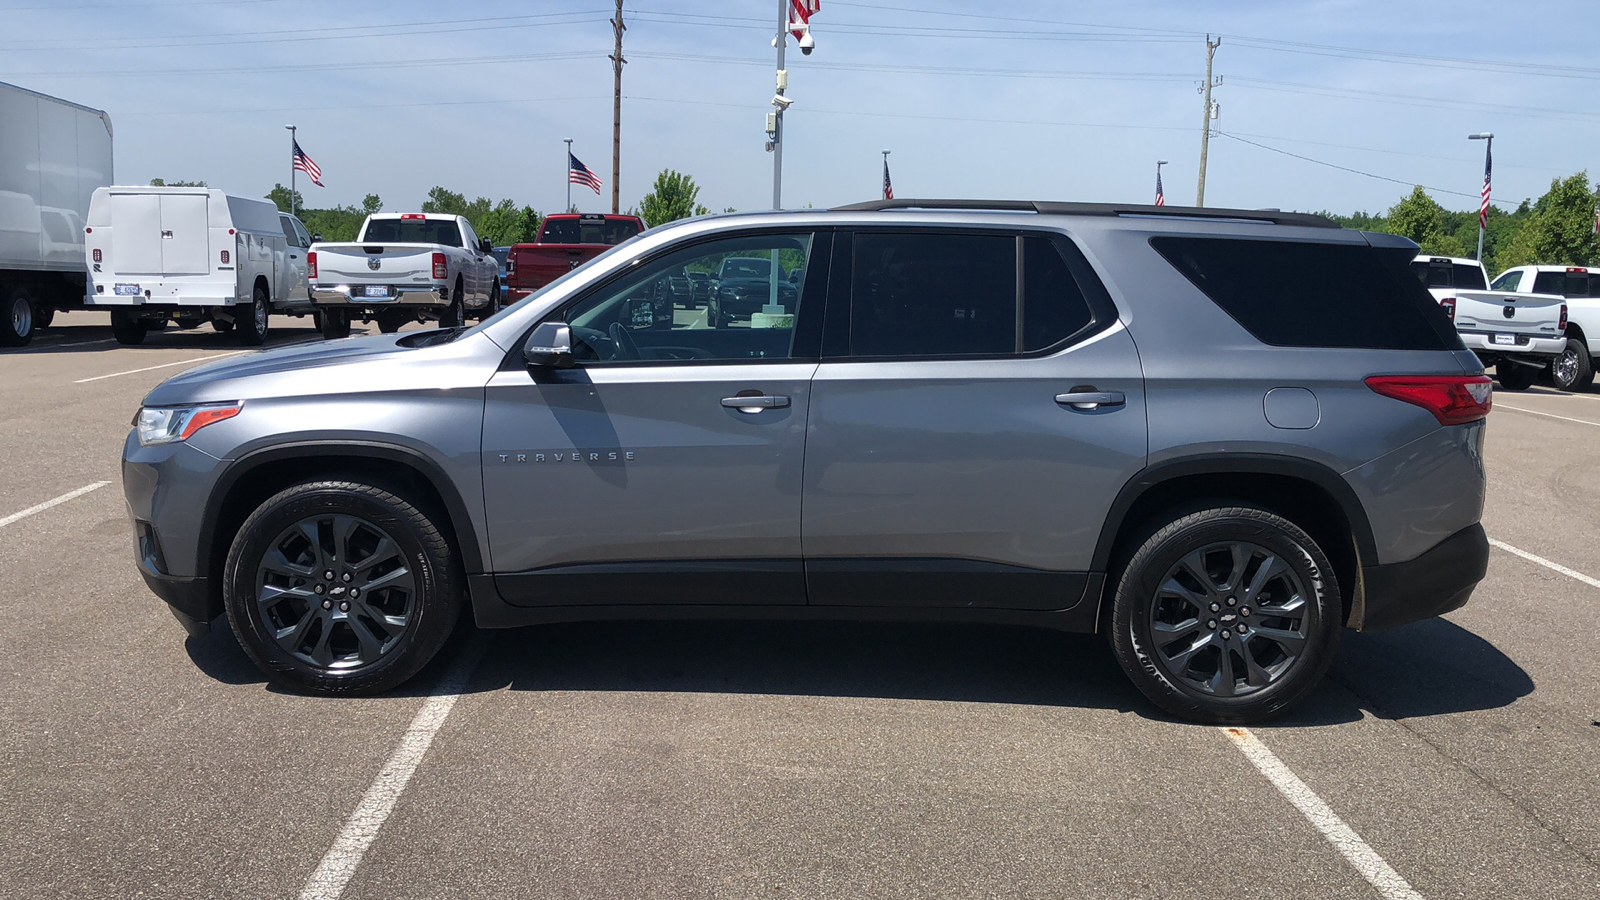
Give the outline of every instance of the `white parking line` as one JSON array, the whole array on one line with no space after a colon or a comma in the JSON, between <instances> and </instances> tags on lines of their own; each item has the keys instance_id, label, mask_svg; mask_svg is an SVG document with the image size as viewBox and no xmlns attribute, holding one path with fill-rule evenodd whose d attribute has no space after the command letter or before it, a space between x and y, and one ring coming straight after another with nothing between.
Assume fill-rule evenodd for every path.
<instances>
[{"instance_id":1,"label":"white parking line","mask_svg":"<svg viewBox=\"0 0 1600 900\"><path fill-rule=\"evenodd\" d=\"M108 481L100 481L85 486L0 519L0 527L4 527L22 519L84 495L112 483Z\"/></svg>"},{"instance_id":2,"label":"white parking line","mask_svg":"<svg viewBox=\"0 0 1600 900\"><path fill-rule=\"evenodd\" d=\"M1386 900L1423 900L1422 896L1352 829L1342 819L1251 732L1243 728L1222 728L1224 732L1254 765Z\"/></svg>"},{"instance_id":3,"label":"white parking line","mask_svg":"<svg viewBox=\"0 0 1600 900\"><path fill-rule=\"evenodd\" d=\"M300 900L337 900L353 875L365 852L374 841L453 707L485 650L487 641L478 635L469 643L456 663L441 679L411 723L401 741L345 823L340 833L300 892Z\"/></svg>"},{"instance_id":4,"label":"white parking line","mask_svg":"<svg viewBox=\"0 0 1600 900\"><path fill-rule=\"evenodd\" d=\"M199 363L210 360L218 359L256 351L237 351L229 353L217 354L200 358L185 360L103 375L77 380L72 383L81 384L120 376L140 373L168 367Z\"/></svg>"},{"instance_id":5,"label":"white parking line","mask_svg":"<svg viewBox=\"0 0 1600 900\"><path fill-rule=\"evenodd\" d=\"M1589 576L1498 540L1490 538L1489 543L1493 546L1596 588L1600 588L1600 580Z\"/></svg>"},{"instance_id":6,"label":"white parking line","mask_svg":"<svg viewBox=\"0 0 1600 900\"><path fill-rule=\"evenodd\" d=\"M1512 406L1508 406L1502 403L1494 403L1494 409L1502 409L1541 416L1582 424L1600 427L1600 423L1543 412Z\"/></svg>"}]
</instances>

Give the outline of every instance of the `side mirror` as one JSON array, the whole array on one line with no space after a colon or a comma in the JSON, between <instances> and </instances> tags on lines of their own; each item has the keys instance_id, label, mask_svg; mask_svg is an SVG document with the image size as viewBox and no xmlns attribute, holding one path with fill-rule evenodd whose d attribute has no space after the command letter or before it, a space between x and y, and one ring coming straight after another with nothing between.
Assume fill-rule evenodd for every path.
<instances>
[{"instance_id":1,"label":"side mirror","mask_svg":"<svg viewBox=\"0 0 1600 900\"><path fill-rule=\"evenodd\" d=\"M565 322L545 322L536 327L522 349L526 365L530 367L553 368L571 368L574 364L574 357L571 343L571 329Z\"/></svg>"},{"instance_id":2,"label":"side mirror","mask_svg":"<svg viewBox=\"0 0 1600 900\"><path fill-rule=\"evenodd\" d=\"M490 253L494 247L488 238L480 238L479 247L480 252L485 253Z\"/></svg>"},{"instance_id":3,"label":"side mirror","mask_svg":"<svg viewBox=\"0 0 1600 900\"><path fill-rule=\"evenodd\" d=\"M323 235L319 233L316 233L311 236L311 240L314 242L321 242L324 240Z\"/></svg>"}]
</instances>

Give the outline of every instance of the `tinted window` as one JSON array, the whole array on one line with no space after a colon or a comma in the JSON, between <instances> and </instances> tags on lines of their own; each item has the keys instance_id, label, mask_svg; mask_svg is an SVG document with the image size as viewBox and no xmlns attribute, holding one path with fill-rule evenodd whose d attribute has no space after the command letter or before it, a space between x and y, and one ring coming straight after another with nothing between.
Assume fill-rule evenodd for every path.
<instances>
[{"instance_id":1,"label":"tinted window","mask_svg":"<svg viewBox=\"0 0 1600 900\"><path fill-rule=\"evenodd\" d=\"M1454 272L1454 287L1469 290L1481 290L1486 289L1483 272L1480 266L1461 264L1455 264L1453 268Z\"/></svg>"},{"instance_id":2,"label":"tinted window","mask_svg":"<svg viewBox=\"0 0 1600 900\"><path fill-rule=\"evenodd\" d=\"M1567 275L1563 272L1538 272L1535 277L1532 292L1537 293L1555 294L1565 296L1567 287Z\"/></svg>"},{"instance_id":3,"label":"tinted window","mask_svg":"<svg viewBox=\"0 0 1600 900\"><path fill-rule=\"evenodd\" d=\"M795 328L805 281L789 282L787 275L794 270L804 271L813 241L810 233L744 237L697 245L647 264L568 308L565 319L573 329L575 355L583 364L724 360L779 360L793 358ZM719 276L733 260L741 265L751 260L763 263L763 280ZM714 296L694 286L695 278L709 279Z\"/></svg>"},{"instance_id":4,"label":"tinted window","mask_svg":"<svg viewBox=\"0 0 1600 900\"><path fill-rule=\"evenodd\" d=\"M1516 291L1523 275L1522 271L1505 272L1493 282L1492 287L1494 290L1505 291Z\"/></svg>"},{"instance_id":5,"label":"tinted window","mask_svg":"<svg viewBox=\"0 0 1600 900\"><path fill-rule=\"evenodd\" d=\"M1045 238L1029 237L1024 240L1024 335L1023 350L1028 351L1041 350L1059 343L1090 325L1094 318L1088 301L1053 242Z\"/></svg>"},{"instance_id":6,"label":"tinted window","mask_svg":"<svg viewBox=\"0 0 1600 900\"><path fill-rule=\"evenodd\" d=\"M299 246L299 240L298 236L295 232L292 222L288 218L280 217L280 226L288 242L289 246Z\"/></svg>"},{"instance_id":7,"label":"tinted window","mask_svg":"<svg viewBox=\"0 0 1600 900\"><path fill-rule=\"evenodd\" d=\"M452 247L463 247L459 228L453 220L403 219L377 219L369 222L364 238L365 242L386 242L436 244Z\"/></svg>"},{"instance_id":8,"label":"tinted window","mask_svg":"<svg viewBox=\"0 0 1600 900\"><path fill-rule=\"evenodd\" d=\"M1390 349L1454 349L1460 341L1442 310L1407 268L1409 257L1358 245L1158 236L1150 242L1161 255L1258 340L1276 346L1331 347Z\"/></svg>"},{"instance_id":9,"label":"tinted window","mask_svg":"<svg viewBox=\"0 0 1600 900\"><path fill-rule=\"evenodd\" d=\"M894 357L999 354L1014 353L1016 346L1016 238L1004 235L967 235L924 233L860 234L855 235L851 314L851 350L854 355Z\"/></svg>"},{"instance_id":10,"label":"tinted window","mask_svg":"<svg viewBox=\"0 0 1600 900\"><path fill-rule=\"evenodd\" d=\"M1447 261L1433 262L1426 260L1418 260L1411 263L1411 268L1423 285L1430 288L1451 287L1471 290L1476 289L1481 290L1486 288L1481 268L1470 264L1452 263Z\"/></svg>"},{"instance_id":11,"label":"tinted window","mask_svg":"<svg viewBox=\"0 0 1600 900\"><path fill-rule=\"evenodd\" d=\"M302 224L292 218L290 221L293 226L298 237L300 246L305 247L309 247L311 243L310 236Z\"/></svg>"},{"instance_id":12,"label":"tinted window","mask_svg":"<svg viewBox=\"0 0 1600 900\"><path fill-rule=\"evenodd\" d=\"M632 238L641 231L636 221L625 219L613 219L584 220L575 219L547 219L539 241L543 243L587 244L615 245Z\"/></svg>"}]
</instances>

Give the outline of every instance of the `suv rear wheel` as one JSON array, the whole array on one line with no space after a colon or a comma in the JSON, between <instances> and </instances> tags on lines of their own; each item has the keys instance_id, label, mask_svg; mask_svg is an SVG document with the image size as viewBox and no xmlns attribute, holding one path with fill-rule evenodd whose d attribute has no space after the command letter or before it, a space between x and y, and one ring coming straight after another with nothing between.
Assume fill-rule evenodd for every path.
<instances>
[{"instance_id":1,"label":"suv rear wheel","mask_svg":"<svg viewBox=\"0 0 1600 900\"><path fill-rule=\"evenodd\" d=\"M243 523L229 551L224 578L224 602L229 621L242 647L273 682L295 690L323 694L362 694L383 691L410 678L438 652L457 623L462 603L462 578L447 539L430 515L389 490L360 482L329 480L297 484L269 498Z\"/></svg>"},{"instance_id":2,"label":"suv rear wheel","mask_svg":"<svg viewBox=\"0 0 1600 900\"><path fill-rule=\"evenodd\" d=\"M1334 655L1341 629L1340 596L1331 565L1317 544L1302 530L1277 514L1250 507L1218 507L1177 517L1143 541L1125 567L1114 600L1110 639L1117 659L1137 687L1153 702L1181 718L1217 724L1246 724L1267 719L1297 702L1319 683Z\"/></svg>"}]
</instances>

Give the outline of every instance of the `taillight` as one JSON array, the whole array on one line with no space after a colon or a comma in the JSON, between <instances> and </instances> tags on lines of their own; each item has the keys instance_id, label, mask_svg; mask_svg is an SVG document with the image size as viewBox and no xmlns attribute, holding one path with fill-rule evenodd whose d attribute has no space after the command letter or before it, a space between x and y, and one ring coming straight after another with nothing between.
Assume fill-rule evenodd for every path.
<instances>
[{"instance_id":1,"label":"taillight","mask_svg":"<svg viewBox=\"0 0 1600 900\"><path fill-rule=\"evenodd\" d=\"M448 277L446 255L443 253L436 252L432 254L432 277L436 280L444 280Z\"/></svg>"},{"instance_id":2,"label":"taillight","mask_svg":"<svg viewBox=\"0 0 1600 900\"><path fill-rule=\"evenodd\" d=\"M220 251L220 264L228 264L230 260L230 251L224 249Z\"/></svg>"},{"instance_id":3,"label":"taillight","mask_svg":"<svg viewBox=\"0 0 1600 900\"><path fill-rule=\"evenodd\" d=\"M317 254L314 250L307 253L308 280L312 280L316 279L318 274L317 269Z\"/></svg>"},{"instance_id":4,"label":"taillight","mask_svg":"<svg viewBox=\"0 0 1600 900\"><path fill-rule=\"evenodd\" d=\"M102 249L97 248L92 251L93 260L96 264L102 262Z\"/></svg>"},{"instance_id":5,"label":"taillight","mask_svg":"<svg viewBox=\"0 0 1600 900\"><path fill-rule=\"evenodd\" d=\"M1376 393L1425 408L1434 415L1442 425L1464 424L1486 418L1492 406L1492 392L1491 379L1487 376L1380 375L1368 377L1364 382Z\"/></svg>"},{"instance_id":6,"label":"taillight","mask_svg":"<svg viewBox=\"0 0 1600 900\"><path fill-rule=\"evenodd\" d=\"M423 214L403 214L399 217L403 220L425 220L426 216Z\"/></svg>"},{"instance_id":7,"label":"taillight","mask_svg":"<svg viewBox=\"0 0 1600 900\"><path fill-rule=\"evenodd\" d=\"M1568 306L1564 302L1560 307L1560 311L1558 323L1558 330L1564 331L1568 324Z\"/></svg>"},{"instance_id":8,"label":"taillight","mask_svg":"<svg viewBox=\"0 0 1600 900\"><path fill-rule=\"evenodd\" d=\"M509 255L506 262L506 270L508 278L515 272L515 255Z\"/></svg>"},{"instance_id":9,"label":"taillight","mask_svg":"<svg viewBox=\"0 0 1600 900\"><path fill-rule=\"evenodd\" d=\"M1446 312L1450 321L1454 322L1455 318L1456 304L1456 298L1452 297L1441 298L1439 302Z\"/></svg>"}]
</instances>

